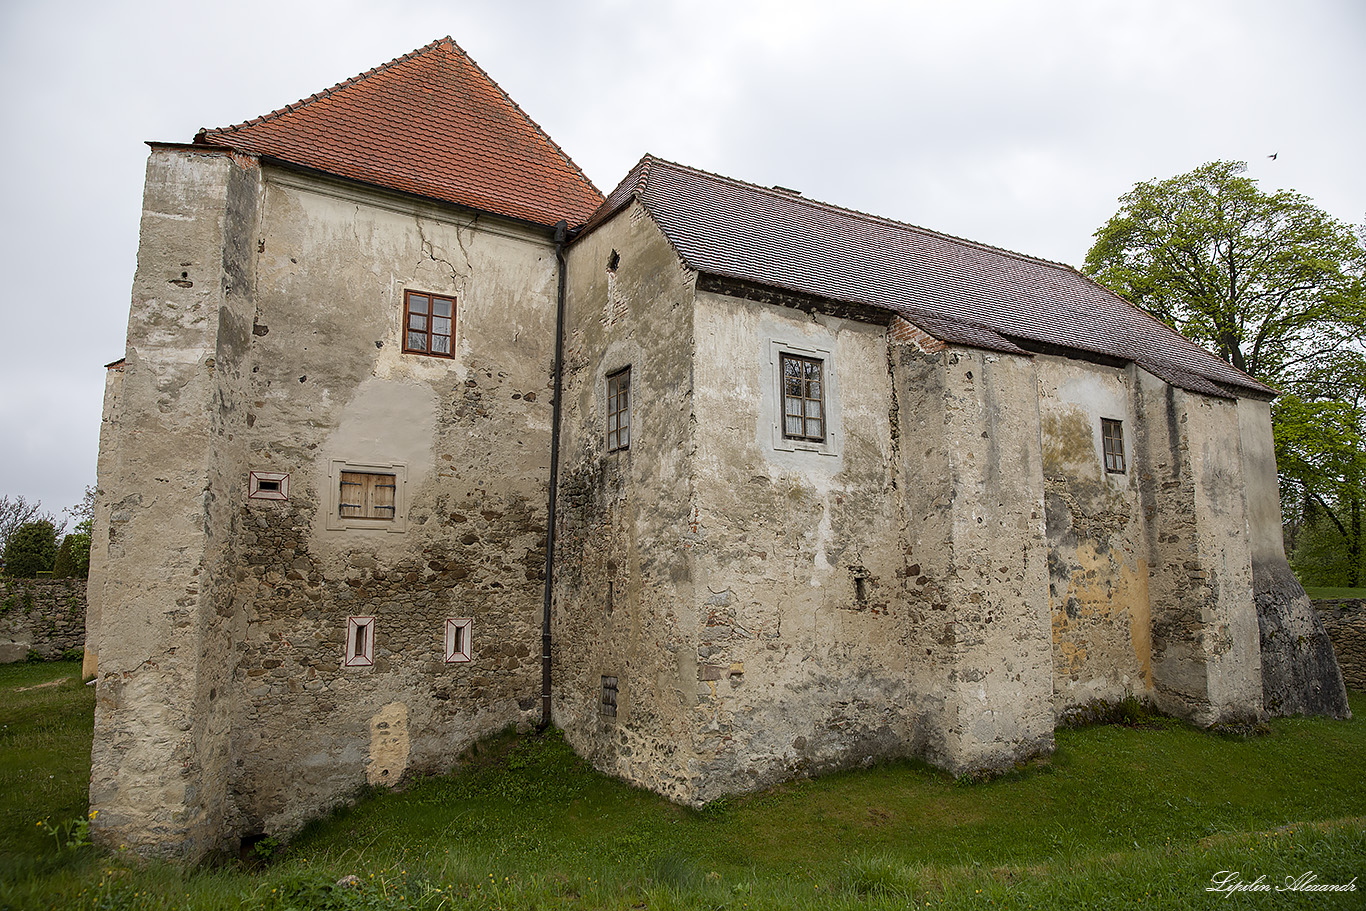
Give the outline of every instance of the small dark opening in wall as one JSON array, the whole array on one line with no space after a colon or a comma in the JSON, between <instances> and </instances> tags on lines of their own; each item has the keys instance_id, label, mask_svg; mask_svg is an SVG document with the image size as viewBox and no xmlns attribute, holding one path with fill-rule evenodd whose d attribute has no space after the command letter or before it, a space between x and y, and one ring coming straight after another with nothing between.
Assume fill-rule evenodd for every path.
<instances>
[{"instance_id":1,"label":"small dark opening in wall","mask_svg":"<svg viewBox=\"0 0 1366 911\"><path fill-rule=\"evenodd\" d=\"M258 490L265 491L278 492L280 489L280 480L274 480L258 479Z\"/></svg>"},{"instance_id":2,"label":"small dark opening in wall","mask_svg":"<svg viewBox=\"0 0 1366 911\"><path fill-rule=\"evenodd\" d=\"M620 254L614 249L609 256L607 262L607 268L609 272L616 272L620 263Z\"/></svg>"},{"instance_id":3,"label":"small dark opening in wall","mask_svg":"<svg viewBox=\"0 0 1366 911\"><path fill-rule=\"evenodd\" d=\"M257 860L258 856L255 852L256 846L265 840L268 836L263 832L256 832L249 834L244 834L241 839L239 850L239 860L246 862Z\"/></svg>"},{"instance_id":4,"label":"small dark opening in wall","mask_svg":"<svg viewBox=\"0 0 1366 911\"><path fill-rule=\"evenodd\" d=\"M867 577L857 574L854 578L855 599L858 604L863 605L867 604L868 598L868 592Z\"/></svg>"},{"instance_id":5,"label":"small dark opening in wall","mask_svg":"<svg viewBox=\"0 0 1366 911\"><path fill-rule=\"evenodd\" d=\"M610 580L607 582L606 597L606 611L609 615L613 612L614 606L614 582Z\"/></svg>"}]
</instances>

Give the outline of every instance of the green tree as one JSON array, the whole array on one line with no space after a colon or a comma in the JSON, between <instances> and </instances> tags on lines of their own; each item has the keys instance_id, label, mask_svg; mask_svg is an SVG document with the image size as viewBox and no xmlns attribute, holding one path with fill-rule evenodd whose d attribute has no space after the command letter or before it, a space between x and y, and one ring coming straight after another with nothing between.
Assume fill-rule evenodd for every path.
<instances>
[{"instance_id":1,"label":"green tree","mask_svg":"<svg viewBox=\"0 0 1366 911\"><path fill-rule=\"evenodd\" d=\"M1266 193L1244 174L1243 162L1216 161L1168 180L1140 183L1120 200L1120 211L1097 231L1082 271L1239 368L1283 392L1273 404L1273 420L1288 543L1298 569L1321 584L1360 584L1363 547L1361 514L1366 493L1366 297L1363 287L1366 259L1361 236L1293 191Z\"/></svg>"},{"instance_id":2,"label":"green tree","mask_svg":"<svg viewBox=\"0 0 1366 911\"><path fill-rule=\"evenodd\" d=\"M57 553L56 530L52 522L44 520L25 523L14 531L4 549L5 572L12 577L31 578L42 572L51 571Z\"/></svg>"},{"instance_id":3,"label":"green tree","mask_svg":"<svg viewBox=\"0 0 1366 911\"><path fill-rule=\"evenodd\" d=\"M1243 162L1216 161L1169 180L1141 183L1122 198L1120 211L1098 230L1083 267L1085 273L1251 375L1274 385L1292 380L1326 354L1347 351L1362 341L1366 310L1361 291L1362 246L1352 230L1314 206L1306 196L1290 191L1265 194L1244 173Z\"/></svg>"}]
</instances>

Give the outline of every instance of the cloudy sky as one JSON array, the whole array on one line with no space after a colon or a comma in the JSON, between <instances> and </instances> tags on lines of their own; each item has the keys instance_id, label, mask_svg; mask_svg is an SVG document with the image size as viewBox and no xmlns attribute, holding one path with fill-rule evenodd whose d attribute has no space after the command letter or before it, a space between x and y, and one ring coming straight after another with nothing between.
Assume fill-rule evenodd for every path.
<instances>
[{"instance_id":1,"label":"cloudy sky","mask_svg":"<svg viewBox=\"0 0 1366 911\"><path fill-rule=\"evenodd\" d=\"M805 0L570 0L555 1L235 0L230 3L146 0L0 0L4 197L0 236L0 319L7 348L0 360L0 494L38 499L51 511L76 503L94 478L105 363L122 357L148 140L189 141L199 127L227 126L264 114L449 34L608 192L644 152L756 183L796 188L804 195L1079 266L1095 231L1115 211L1117 199L1138 181L1172 176L1214 159L1244 160L1264 189L1298 189L1343 222L1366 222L1366 4L1351 0L1036 0L932 0L809 2Z\"/></svg>"}]
</instances>

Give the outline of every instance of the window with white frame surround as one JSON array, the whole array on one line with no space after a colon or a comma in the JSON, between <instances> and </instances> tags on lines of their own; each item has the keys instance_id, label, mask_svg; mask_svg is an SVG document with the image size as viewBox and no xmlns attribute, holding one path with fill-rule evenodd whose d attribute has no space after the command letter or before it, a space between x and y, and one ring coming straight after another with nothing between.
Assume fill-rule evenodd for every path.
<instances>
[{"instance_id":1,"label":"window with white frame surround","mask_svg":"<svg viewBox=\"0 0 1366 911\"><path fill-rule=\"evenodd\" d=\"M372 666L374 660L375 648L374 636L375 632L375 617L348 617L344 663L346 667Z\"/></svg>"},{"instance_id":2,"label":"window with white frame surround","mask_svg":"<svg viewBox=\"0 0 1366 911\"><path fill-rule=\"evenodd\" d=\"M829 455L837 454L839 442L839 408L832 349L815 344L796 344L770 339L767 363L771 403L766 401L766 407L771 407L772 445L776 450L807 451Z\"/></svg>"},{"instance_id":3,"label":"window with white frame surround","mask_svg":"<svg viewBox=\"0 0 1366 911\"><path fill-rule=\"evenodd\" d=\"M279 500L287 500L289 475L283 472L270 472L251 470L249 474L249 498L256 499Z\"/></svg>"},{"instance_id":4,"label":"window with white frame surround","mask_svg":"<svg viewBox=\"0 0 1366 911\"><path fill-rule=\"evenodd\" d=\"M472 618L455 618L446 620L445 629L445 663L455 663L470 662L472 653L471 648Z\"/></svg>"}]
</instances>

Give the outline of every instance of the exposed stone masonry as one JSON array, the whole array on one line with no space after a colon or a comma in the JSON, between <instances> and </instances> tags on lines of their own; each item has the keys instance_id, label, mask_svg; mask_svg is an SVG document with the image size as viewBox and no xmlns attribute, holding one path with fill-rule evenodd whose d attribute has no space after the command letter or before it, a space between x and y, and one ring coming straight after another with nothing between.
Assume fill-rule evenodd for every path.
<instances>
[{"instance_id":1,"label":"exposed stone masonry","mask_svg":"<svg viewBox=\"0 0 1366 911\"><path fill-rule=\"evenodd\" d=\"M1315 600L1313 605L1332 642L1344 683L1348 689L1358 692L1366 692L1366 599L1341 599L1337 600Z\"/></svg>"},{"instance_id":2,"label":"exposed stone masonry","mask_svg":"<svg viewBox=\"0 0 1366 911\"><path fill-rule=\"evenodd\" d=\"M31 651L46 660L56 659L69 649L82 649L85 639L86 579L0 579L0 663L26 660Z\"/></svg>"}]
</instances>

